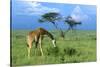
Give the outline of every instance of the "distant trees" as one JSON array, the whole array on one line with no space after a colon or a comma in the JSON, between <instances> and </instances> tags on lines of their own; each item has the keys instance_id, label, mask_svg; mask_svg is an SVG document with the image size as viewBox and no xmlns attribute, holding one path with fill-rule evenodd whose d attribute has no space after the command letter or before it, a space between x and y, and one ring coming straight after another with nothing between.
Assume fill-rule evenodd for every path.
<instances>
[{"instance_id":1,"label":"distant trees","mask_svg":"<svg viewBox=\"0 0 100 67\"><path fill-rule=\"evenodd\" d=\"M44 23L42 22L47 22L52 23L55 27L57 29L60 31L60 36L64 38L64 35L62 29L58 27L56 22L62 19L61 15L59 13L55 12L48 12L50 13L46 13L40 16L42 17L39 19L39 22Z\"/></svg>"},{"instance_id":2,"label":"distant trees","mask_svg":"<svg viewBox=\"0 0 100 67\"><path fill-rule=\"evenodd\" d=\"M60 35L63 39L65 35L61 28L59 28L56 22L62 20L64 20L65 25L67 23L69 27L68 27L67 31L76 29L73 27L76 27L76 25L79 25L83 23L75 21L75 19L74 19L70 16L66 16L68 17L64 18L59 14L61 13L53 12L49 12L47 13L46 13L40 16L42 17L39 19L40 24L41 23L48 22L53 24L55 28L59 30L60 31Z\"/></svg>"}]
</instances>

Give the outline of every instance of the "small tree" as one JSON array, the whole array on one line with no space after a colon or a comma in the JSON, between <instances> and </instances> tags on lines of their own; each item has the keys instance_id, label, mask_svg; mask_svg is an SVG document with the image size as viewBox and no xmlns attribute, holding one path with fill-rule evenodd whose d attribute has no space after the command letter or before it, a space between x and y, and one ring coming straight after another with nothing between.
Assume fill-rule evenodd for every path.
<instances>
[{"instance_id":1,"label":"small tree","mask_svg":"<svg viewBox=\"0 0 100 67\"><path fill-rule=\"evenodd\" d=\"M71 16L68 16L65 20L65 24L66 22L69 26L68 30L67 31L71 30L75 30L75 28L73 28L77 25L83 24L80 22L78 22L74 20Z\"/></svg>"},{"instance_id":2,"label":"small tree","mask_svg":"<svg viewBox=\"0 0 100 67\"><path fill-rule=\"evenodd\" d=\"M48 12L50 13L46 13L42 15L41 14L41 19L39 19L39 22L48 22L52 23L55 27L55 28L59 30L60 32L61 37L65 38L64 37L64 36L63 32L61 28L58 28L58 27L56 22L62 19L61 15L59 13L55 12Z\"/></svg>"}]
</instances>

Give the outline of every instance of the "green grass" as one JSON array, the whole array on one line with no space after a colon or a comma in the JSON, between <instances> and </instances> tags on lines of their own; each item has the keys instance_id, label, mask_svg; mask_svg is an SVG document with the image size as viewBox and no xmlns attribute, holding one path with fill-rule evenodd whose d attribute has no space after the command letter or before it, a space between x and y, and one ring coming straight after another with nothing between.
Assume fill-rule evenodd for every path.
<instances>
[{"instance_id":1,"label":"green grass","mask_svg":"<svg viewBox=\"0 0 100 67\"><path fill-rule=\"evenodd\" d=\"M17 31L12 31L12 45L11 43L12 49L11 47L12 53L12 65L16 66L25 65L32 65L47 64L52 64L67 63L73 63L88 62L92 62L96 61L96 32L94 31L76 31L75 33L67 32L64 40L60 38L58 32L52 31L51 32L55 37L57 41L57 47L55 48L54 49L50 39L48 37L44 38L42 47L43 47L44 56L41 56L40 53L39 49L36 49L37 53L35 53L35 51L34 42L33 45L31 53L31 57L32 58L28 59L27 54L26 36L29 31L21 30L15 30Z\"/></svg>"}]
</instances>

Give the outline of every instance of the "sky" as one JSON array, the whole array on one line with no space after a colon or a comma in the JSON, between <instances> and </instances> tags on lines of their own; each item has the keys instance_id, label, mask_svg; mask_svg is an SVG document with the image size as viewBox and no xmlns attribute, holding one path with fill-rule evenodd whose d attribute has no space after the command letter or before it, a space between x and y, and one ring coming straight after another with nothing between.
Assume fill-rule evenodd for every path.
<instances>
[{"instance_id":1,"label":"sky","mask_svg":"<svg viewBox=\"0 0 100 67\"><path fill-rule=\"evenodd\" d=\"M61 14L63 18L64 17L68 17L66 16L70 15L77 21L81 21L82 23L82 25L79 25L75 28L82 30L96 30L96 6L94 5L82 5L78 4L58 3L54 3L42 2L26 1L22 0L24 1L18 0L12 0L11 9L12 7L11 12L12 13L11 18L12 22L11 23L12 29L19 29L17 30L21 29L19 30L23 29L21 30L25 29L23 30L30 29L35 29L39 27L41 27L45 28L49 30L55 29L56 28L52 25L54 24L49 23L45 22L47 23L39 23L38 20L39 19L41 18L41 14L42 15L49 12L56 12ZM58 21L57 23L59 28L64 29L64 30L68 28L68 27L67 23L66 26L63 21Z\"/></svg>"}]
</instances>

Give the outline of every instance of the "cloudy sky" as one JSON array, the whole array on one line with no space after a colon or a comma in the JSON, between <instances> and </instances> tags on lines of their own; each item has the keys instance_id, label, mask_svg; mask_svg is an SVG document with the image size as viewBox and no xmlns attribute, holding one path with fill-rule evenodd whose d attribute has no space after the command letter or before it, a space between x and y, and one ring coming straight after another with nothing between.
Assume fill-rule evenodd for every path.
<instances>
[{"instance_id":1,"label":"cloudy sky","mask_svg":"<svg viewBox=\"0 0 100 67\"><path fill-rule=\"evenodd\" d=\"M12 28L15 29L34 29L38 27L41 27L49 29L54 29L55 27L50 23L42 23L42 24L38 22L38 20L41 16L43 14L50 12L56 12L60 13L63 17L65 17L69 15L70 15L77 21L82 21L82 25L81 26L77 26L77 29L93 30L97 29L96 28L96 6L94 5L87 5L71 4L55 3L39 2L30 1L26 1L22 0L24 1L18 0L12 0L12 18L11 16L12 22ZM63 29L67 29L68 27L68 25L64 25L64 22L60 21L61 22L57 22L59 27L61 27Z\"/></svg>"}]
</instances>

